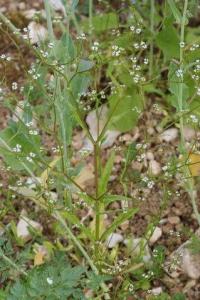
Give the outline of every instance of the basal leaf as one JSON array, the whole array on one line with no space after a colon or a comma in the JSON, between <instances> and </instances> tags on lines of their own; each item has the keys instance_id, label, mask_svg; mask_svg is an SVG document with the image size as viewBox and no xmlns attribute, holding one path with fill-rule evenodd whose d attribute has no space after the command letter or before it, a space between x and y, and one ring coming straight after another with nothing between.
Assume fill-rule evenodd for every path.
<instances>
[{"instance_id":1,"label":"basal leaf","mask_svg":"<svg viewBox=\"0 0 200 300\"><path fill-rule=\"evenodd\" d=\"M168 60L172 58L179 58L179 48L180 50L179 43L180 42L175 28L173 25L173 19L171 18L167 18L164 23L163 26L162 30L157 34L156 39L157 46L162 50L167 61Z\"/></svg>"}]
</instances>

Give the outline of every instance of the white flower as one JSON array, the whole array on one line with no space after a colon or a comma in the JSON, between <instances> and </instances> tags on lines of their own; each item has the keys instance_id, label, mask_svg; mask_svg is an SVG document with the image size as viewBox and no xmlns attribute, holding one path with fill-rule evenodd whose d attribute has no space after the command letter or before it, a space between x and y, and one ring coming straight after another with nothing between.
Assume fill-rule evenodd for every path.
<instances>
[{"instance_id":1,"label":"white flower","mask_svg":"<svg viewBox=\"0 0 200 300\"><path fill-rule=\"evenodd\" d=\"M49 277L46 278L48 279L46 279L48 284L51 285L53 284L53 279Z\"/></svg>"},{"instance_id":2,"label":"white flower","mask_svg":"<svg viewBox=\"0 0 200 300\"><path fill-rule=\"evenodd\" d=\"M21 151L22 146L20 144L16 144L16 145L12 150L13 152L20 153Z\"/></svg>"},{"instance_id":3,"label":"white flower","mask_svg":"<svg viewBox=\"0 0 200 300\"><path fill-rule=\"evenodd\" d=\"M99 50L99 42L95 41L92 46L91 49L96 52Z\"/></svg>"},{"instance_id":4,"label":"white flower","mask_svg":"<svg viewBox=\"0 0 200 300\"><path fill-rule=\"evenodd\" d=\"M17 90L18 86L17 82L13 82L12 85L12 90Z\"/></svg>"},{"instance_id":5,"label":"white flower","mask_svg":"<svg viewBox=\"0 0 200 300\"><path fill-rule=\"evenodd\" d=\"M140 34L142 30L141 28L137 28L136 30L136 34Z\"/></svg>"},{"instance_id":6,"label":"white flower","mask_svg":"<svg viewBox=\"0 0 200 300\"><path fill-rule=\"evenodd\" d=\"M85 33L81 33L78 37L77 35L77 40L86 40L86 36Z\"/></svg>"},{"instance_id":7,"label":"white flower","mask_svg":"<svg viewBox=\"0 0 200 300\"><path fill-rule=\"evenodd\" d=\"M36 23L37 22L32 21L28 26L29 37L31 42L31 44L35 44L46 39L48 33L46 28L40 24Z\"/></svg>"},{"instance_id":8,"label":"white flower","mask_svg":"<svg viewBox=\"0 0 200 300\"><path fill-rule=\"evenodd\" d=\"M176 72L176 76L179 78L183 78L183 70L182 69L178 69Z\"/></svg>"}]
</instances>

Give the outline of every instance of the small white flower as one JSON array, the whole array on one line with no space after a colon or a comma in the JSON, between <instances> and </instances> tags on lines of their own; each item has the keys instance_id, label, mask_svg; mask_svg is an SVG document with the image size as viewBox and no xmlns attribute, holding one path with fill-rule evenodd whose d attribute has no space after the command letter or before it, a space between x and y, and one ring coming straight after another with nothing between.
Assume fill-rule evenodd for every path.
<instances>
[{"instance_id":1,"label":"small white flower","mask_svg":"<svg viewBox=\"0 0 200 300\"><path fill-rule=\"evenodd\" d=\"M198 118L194 115L190 115L190 118L193 123L198 123Z\"/></svg>"},{"instance_id":2,"label":"small white flower","mask_svg":"<svg viewBox=\"0 0 200 300\"><path fill-rule=\"evenodd\" d=\"M16 145L12 150L13 152L20 153L21 151L22 146L20 144L16 144Z\"/></svg>"},{"instance_id":3,"label":"small white flower","mask_svg":"<svg viewBox=\"0 0 200 300\"><path fill-rule=\"evenodd\" d=\"M38 134L37 130L29 130L29 134L32 135L38 135Z\"/></svg>"},{"instance_id":4,"label":"small white flower","mask_svg":"<svg viewBox=\"0 0 200 300\"><path fill-rule=\"evenodd\" d=\"M182 69L178 69L177 71L176 69L176 76L179 78L183 78L183 70Z\"/></svg>"},{"instance_id":5,"label":"small white flower","mask_svg":"<svg viewBox=\"0 0 200 300\"><path fill-rule=\"evenodd\" d=\"M142 30L141 28L137 28L136 30L136 34L140 34Z\"/></svg>"},{"instance_id":6,"label":"small white flower","mask_svg":"<svg viewBox=\"0 0 200 300\"><path fill-rule=\"evenodd\" d=\"M34 158L36 155L35 153L31 152L30 151L30 155L29 153L30 157Z\"/></svg>"},{"instance_id":7,"label":"small white flower","mask_svg":"<svg viewBox=\"0 0 200 300\"><path fill-rule=\"evenodd\" d=\"M18 86L17 82L13 82L12 85L12 90L17 90Z\"/></svg>"},{"instance_id":8,"label":"small white flower","mask_svg":"<svg viewBox=\"0 0 200 300\"><path fill-rule=\"evenodd\" d=\"M96 52L99 50L99 42L95 41L92 46L91 49Z\"/></svg>"},{"instance_id":9,"label":"small white flower","mask_svg":"<svg viewBox=\"0 0 200 300\"><path fill-rule=\"evenodd\" d=\"M53 279L49 277L46 278L48 279L46 279L48 284L51 285L53 284Z\"/></svg>"},{"instance_id":10,"label":"small white flower","mask_svg":"<svg viewBox=\"0 0 200 300\"><path fill-rule=\"evenodd\" d=\"M185 42L180 42L179 46L180 44L180 48L184 48L185 46Z\"/></svg>"},{"instance_id":11,"label":"small white flower","mask_svg":"<svg viewBox=\"0 0 200 300\"><path fill-rule=\"evenodd\" d=\"M77 35L77 40L86 40L86 36L85 33L81 33L78 37Z\"/></svg>"},{"instance_id":12,"label":"small white flower","mask_svg":"<svg viewBox=\"0 0 200 300\"><path fill-rule=\"evenodd\" d=\"M54 45L53 41L52 43L51 41L48 45L48 48L52 49Z\"/></svg>"}]
</instances>

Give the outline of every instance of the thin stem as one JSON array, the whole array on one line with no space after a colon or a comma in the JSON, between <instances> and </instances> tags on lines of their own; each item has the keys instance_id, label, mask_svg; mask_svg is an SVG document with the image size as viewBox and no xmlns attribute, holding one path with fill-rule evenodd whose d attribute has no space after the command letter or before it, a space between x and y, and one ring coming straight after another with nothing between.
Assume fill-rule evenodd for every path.
<instances>
[{"instance_id":1,"label":"thin stem","mask_svg":"<svg viewBox=\"0 0 200 300\"><path fill-rule=\"evenodd\" d=\"M23 270L8 257L3 253L1 249L0 250L0 258L1 258L6 262L17 270L22 274L26 276L29 274Z\"/></svg>"},{"instance_id":2,"label":"thin stem","mask_svg":"<svg viewBox=\"0 0 200 300\"><path fill-rule=\"evenodd\" d=\"M149 77L151 78L153 70L153 48L154 44L153 46L154 32L154 20L155 8L155 4L154 0L151 0L151 4L150 17L150 28L151 34L150 51L150 59L149 63L150 61L149 68Z\"/></svg>"},{"instance_id":3,"label":"thin stem","mask_svg":"<svg viewBox=\"0 0 200 300\"><path fill-rule=\"evenodd\" d=\"M89 26L90 28L89 29L91 34L93 25L92 19L93 17L93 0L89 0Z\"/></svg>"},{"instance_id":4,"label":"thin stem","mask_svg":"<svg viewBox=\"0 0 200 300\"><path fill-rule=\"evenodd\" d=\"M99 148L98 143L95 143L94 146L94 164L95 182L95 254L96 260L98 260L99 254L99 247L98 242L100 238L100 210L99 191L99 183L98 164Z\"/></svg>"},{"instance_id":5,"label":"thin stem","mask_svg":"<svg viewBox=\"0 0 200 300\"><path fill-rule=\"evenodd\" d=\"M52 215L62 224L71 240L72 240L77 247L85 258L93 271L96 275L100 274L98 270L91 259L79 241L67 225L65 221L60 214L57 211ZM104 283L103 284L102 282L101 287L105 294L105 299L109 300L110 298L108 294L107 295L108 289Z\"/></svg>"},{"instance_id":6,"label":"thin stem","mask_svg":"<svg viewBox=\"0 0 200 300\"><path fill-rule=\"evenodd\" d=\"M51 14L51 8L49 2L49 0L44 0L44 4L46 13L47 23L49 38L51 42L53 42L55 38L54 35L52 23Z\"/></svg>"},{"instance_id":7,"label":"thin stem","mask_svg":"<svg viewBox=\"0 0 200 300\"><path fill-rule=\"evenodd\" d=\"M193 178L190 178L190 173L187 165L184 168L185 177L188 177L186 184L186 189L189 195L191 200L194 213L199 225L200 225L200 216L196 202L196 196ZM184 121L182 112L183 110L183 79L179 84L179 95L178 100L179 108L179 112L181 112L180 119L180 123L181 143L181 150L183 155L185 156L187 151L185 147L184 128ZM186 15L187 11L188 4L188 0L185 0L184 3L183 13L181 21L180 40L180 44L184 44L185 30ZM184 48L180 47L179 62L181 68L183 64L183 49Z\"/></svg>"}]
</instances>

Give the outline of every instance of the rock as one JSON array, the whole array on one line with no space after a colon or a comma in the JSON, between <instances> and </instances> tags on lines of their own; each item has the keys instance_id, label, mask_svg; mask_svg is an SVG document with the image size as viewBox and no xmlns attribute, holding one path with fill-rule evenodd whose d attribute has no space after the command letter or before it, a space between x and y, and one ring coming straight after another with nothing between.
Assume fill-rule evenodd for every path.
<instances>
[{"instance_id":1,"label":"rock","mask_svg":"<svg viewBox=\"0 0 200 300\"><path fill-rule=\"evenodd\" d=\"M155 227L154 231L149 241L152 246L162 235L162 231L160 227Z\"/></svg>"},{"instance_id":2,"label":"rock","mask_svg":"<svg viewBox=\"0 0 200 300\"><path fill-rule=\"evenodd\" d=\"M156 296L160 295L163 291L162 287L156 287L158 288L154 288L151 290L151 294L155 296Z\"/></svg>"},{"instance_id":3,"label":"rock","mask_svg":"<svg viewBox=\"0 0 200 300\"><path fill-rule=\"evenodd\" d=\"M135 161L134 160L131 164L132 169L140 172L142 170L143 166L143 164L139 162Z\"/></svg>"},{"instance_id":4,"label":"rock","mask_svg":"<svg viewBox=\"0 0 200 300\"><path fill-rule=\"evenodd\" d=\"M48 33L46 28L40 24L37 23L33 21L29 23L28 28L29 32L29 36L31 44L35 44L41 41L44 41L46 38Z\"/></svg>"},{"instance_id":5,"label":"rock","mask_svg":"<svg viewBox=\"0 0 200 300\"><path fill-rule=\"evenodd\" d=\"M149 165L149 171L152 175L156 175L155 176L160 174L161 170L161 168L160 163L159 163L155 160L150 160Z\"/></svg>"},{"instance_id":6,"label":"rock","mask_svg":"<svg viewBox=\"0 0 200 300\"><path fill-rule=\"evenodd\" d=\"M191 244L191 240L189 240L183 244L170 255L169 259L165 262L164 267L165 270L170 276L174 278L179 276L181 274L179 273L184 273L189 277L192 279L199 279L200 277L200 253L193 253L189 246Z\"/></svg>"},{"instance_id":7,"label":"rock","mask_svg":"<svg viewBox=\"0 0 200 300\"><path fill-rule=\"evenodd\" d=\"M54 10L58 11L62 11L64 15L66 14L64 4L63 6L62 0L51 0L49 1L50 3L54 9Z\"/></svg>"},{"instance_id":8,"label":"rock","mask_svg":"<svg viewBox=\"0 0 200 300\"><path fill-rule=\"evenodd\" d=\"M150 151L149 150L146 154L146 158L151 161L152 160L154 160L154 156L152 152Z\"/></svg>"},{"instance_id":9,"label":"rock","mask_svg":"<svg viewBox=\"0 0 200 300\"><path fill-rule=\"evenodd\" d=\"M96 110L91 111L87 116L86 118L86 122L89 128L89 130L94 140L96 140L98 135L98 130L100 134L105 125L107 120L108 109L106 105L102 105L99 109L98 111L99 117L99 121L98 123L96 112ZM102 148L107 148L112 146L117 138L120 134L120 131L114 130L107 130L105 133L105 138L102 144ZM88 138L86 138L83 143L83 147L86 149L91 150L89 151L93 150L93 146L91 142Z\"/></svg>"},{"instance_id":10,"label":"rock","mask_svg":"<svg viewBox=\"0 0 200 300\"><path fill-rule=\"evenodd\" d=\"M42 231L42 225L37 222L30 219L26 216L24 215L24 211L22 215L21 213L21 217L17 225L17 236L27 242L27 241L31 239L31 234L29 230L29 228L32 228L36 230Z\"/></svg>"},{"instance_id":11,"label":"rock","mask_svg":"<svg viewBox=\"0 0 200 300\"><path fill-rule=\"evenodd\" d=\"M196 286L196 280L192 279L193 280L189 280L186 284L183 290L184 295L185 294L189 292L192 288Z\"/></svg>"},{"instance_id":12,"label":"rock","mask_svg":"<svg viewBox=\"0 0 200 300\"><path fill-rule=\"evenodd\" d=\"M34 17L36 13L37 13L39 12L34 9L28 9L30 10L26 10L21 13L25 16L24 17L30 20L34 18L32 17Z\"/></svg>"},{"instance_id":13,"label":"rock","mask_svg":"<svg viewBox=\"0 0 200 300\"><path fill-rule=\"evenodd\" d=\"M143 261L146 263L150 261L151 260L151 256L149 246L148 248L147 240L146 240L142 238L135 238L133 239L128 239L124 240L124 244L128 246L133 251L132 254L137 256L138 255L140 254L142 248L143 252ZM143 249L144 246L144 251Z\"/></svg>"},{"instance_id":14,"label":"rock","mask_svg":"<svg viewBox=\"0 0 200 300\"><path fill-rule=\"evenodd\" d=\"M176 128L172 128L165 130L160 136L161 140L167 142L171 142L175 140L178 136L178 129Z\"/></svg>"},{"instance_id":15,"label":"rock","mask_svg":"<svg viewBox=\"0 0 200 300\"><path fill-rule=\"evenodd\" d=\"M183 134L186 141L191 141L195 136L195 130L191 128L187 127L184 127L183 130Z\"/></svg>"},{"instance_id":16,"label":"rock","mask_svg":"<svg viewBox=\"0 0 200 300\"><path fill-rule=\"evenodd\" d=\"M123 160L122 156L120 155L116 155L114 161L116 164L120 164Z\"/></svg>"},{"instance_id":17,"label":"rock","mask_svg":"<svg viewBox=\"0 0 200 300\"><path fill-rule=\"evenodd\" d=\"M185 274L186 273L190 278L194 279L196 279L200 278L200 254L192 254L190 249L185 248L183 253L182 260L182 268Z\"/></svg>"},{"instance_id":18,"label":"rock","mask_svg":"<svg viewBox=\"0 0 200 300\"><path fill-rule=\"evenodd\" d=\"M113 233L109 235L107 239L106 246L111 249L115 247L118 244L123 241L123 236L121 234L117 233Z\"/></svg>"},{"instance_id":19,"label":"rock","mask_svg":"<svg viewBox=\"0 0 200 300\"><path fill-rule=\"evenodd\" d=\"M170 216L172 217L168 217L168 220L170 224L175 225L179 224L180 222L180 217L176 216Z\"/></svg>"},{"instance_id":20,"label":"rock","mask_svg":"<svg viewBox=\"0 0 200 300\"><path fill-rule=\"evenodd\" d=\"M76 183L80 185L83 189L84 188L91 182L93 182L94 178L94 168L92 164L88 164L83 168L82 168L79 174L75 178Z\"/></svg>"}]
</instances>

